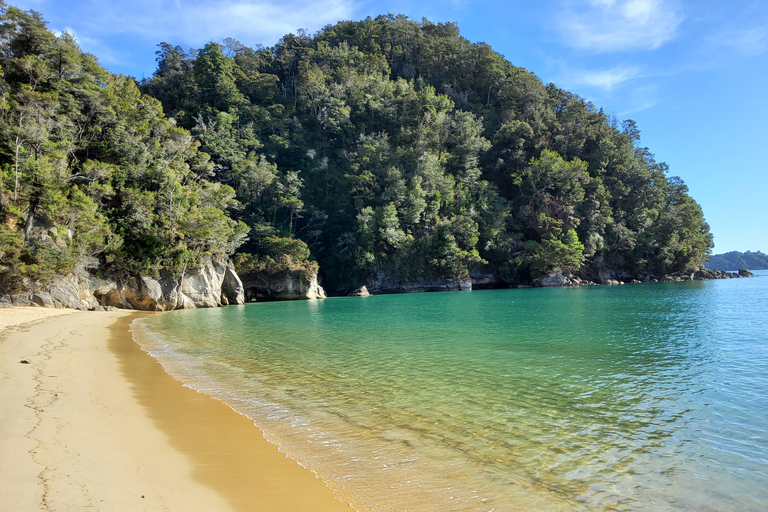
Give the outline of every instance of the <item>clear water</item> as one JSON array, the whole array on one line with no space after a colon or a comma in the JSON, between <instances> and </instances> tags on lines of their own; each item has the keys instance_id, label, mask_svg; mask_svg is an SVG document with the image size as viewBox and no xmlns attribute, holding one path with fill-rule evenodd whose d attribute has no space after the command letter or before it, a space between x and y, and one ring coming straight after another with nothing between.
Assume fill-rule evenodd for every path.
<instances>
[{"instance_id":1,"label":"clear water","mask_svg":"<svg viewBox=\"0 0 768 512\"><path fill-rule=\"evenodd\" d=\"M636 510L651 511L760 511L768 509L768 271L752 279L588 288L507 290L397 295L259 304L217 309L182 311L149 317L134 324L134 335L172 374L194 388L217 397L248 416L287 454L318 473L334 488L376 511Z\"/></svg>"}]
</instances>

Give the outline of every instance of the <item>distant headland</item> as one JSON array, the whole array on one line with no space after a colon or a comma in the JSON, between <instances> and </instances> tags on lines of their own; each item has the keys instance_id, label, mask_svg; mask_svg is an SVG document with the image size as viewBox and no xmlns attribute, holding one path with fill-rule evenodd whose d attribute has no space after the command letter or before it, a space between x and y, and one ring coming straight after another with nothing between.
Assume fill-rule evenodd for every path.
<instances>
[{"instance_id":1,"label":"distant headland","mask_svg":"<svg viewBox=\"0 0 768 512\"><path fill-rule=\"evenodd\" d=\"M750 251L743 252L735 251L714 255L705 263L705 267L710 270L715 269L730 271L741 269L761 270L768 269L768 255L759 251L754 252Z\"/></svg>"}]
</instances>

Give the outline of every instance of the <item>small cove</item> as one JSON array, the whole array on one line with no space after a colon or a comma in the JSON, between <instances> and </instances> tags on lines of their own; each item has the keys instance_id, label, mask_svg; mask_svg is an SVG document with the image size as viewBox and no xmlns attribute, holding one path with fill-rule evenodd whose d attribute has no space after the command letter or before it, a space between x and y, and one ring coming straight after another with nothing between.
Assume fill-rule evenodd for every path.
<instances>
[{"instance_id":1,"label":"small cove","mask_svg":"<svg viewBox=\"0 0 768 512\"><path fill-rule=\"evenodd\" d=\"M607 287L507 290L395 295L298 302L260 303L218 309L182 311L145 318L133 324L135 338L174 375L188 386L218 398L251 418L281 450L374 510L736 510L761 510L768 494L768 271L752 279Z\"/></svg>"}]
</instances>

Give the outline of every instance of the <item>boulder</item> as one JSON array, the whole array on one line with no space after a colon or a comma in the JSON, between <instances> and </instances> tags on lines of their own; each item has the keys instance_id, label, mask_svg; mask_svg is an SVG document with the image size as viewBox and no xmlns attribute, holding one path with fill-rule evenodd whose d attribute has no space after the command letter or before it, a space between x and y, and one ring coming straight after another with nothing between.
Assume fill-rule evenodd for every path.
<instances>
[{"instance_id":1,"label":"boulder","mask_svg":"<svg viewBox=\"0 0 768 512\"><path fill-rule=\"evenodd\" d=\"M356 289L349 293L348 296L352 296L367 297L371 295L368 290L366 286L362 286L362 287Z\"/></svg>"},{"instance_id":2,"label":"boulder","mask_svg":"<svg viewBox=\"0 0 768 512\"><path fill-rule=\"evenodd\" d=\"M11 296L10 295L10 299L14 307L27 307L32 305L39 306L32 301L32 297L30 293L19 293Z\"/></svg>"},{"instance_id":3,"label":"boulder","mask_svg":"<svg viewBox=\"0 0 768 512\"><path fill-rule=\"evenodd\" d=\"M32 301L41 307L53 308L54 304L50 294L43 292L37 292L32 295Z\"/></svg>"},{"instance_id":4,"label":"boulder","mask_svg":"<svg viewBox=\"0 0 768 512\"><path fill-rule=\"evenodd\" d=\"M547 276L538 279L533 283L537 286L544 287L560 287L565 286L567 280L565 276L561 274L554 274L554 273Z\"/></svg>"}]
</instances>

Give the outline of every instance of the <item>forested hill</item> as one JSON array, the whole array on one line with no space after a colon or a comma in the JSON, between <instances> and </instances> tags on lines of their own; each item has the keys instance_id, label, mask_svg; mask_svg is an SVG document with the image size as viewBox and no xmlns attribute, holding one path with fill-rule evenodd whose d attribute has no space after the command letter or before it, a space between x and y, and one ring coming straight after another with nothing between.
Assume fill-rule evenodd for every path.
<instances>
[{"instance_id":1,"label":"forested hill","mask_svg":"<svg viewBox=\"0 0 768 512\"><path fill-rule=\"evenodd\" d=\"M6 293L29 286L30 280L44 282L57 274L67 274L79 265L94 267L112 275L158 274L162 270L178 274L205 254L229 254L241 243L249 229L228 216L229 209L237 207L234 189L206 179L210 168L205 154L196 152L198 144L186 129L178 127L164 116L160 102L141 93L134 79L109 73L98 65L94 56L83 53L69 34L53 35L38 13L21 11L0 2L0 34L0 292Z\"/></svg>"},{"instance_id":2,"label":"forested hill","mask_svg":"<svg viewBox=\"0 0 768 512\"><path fill-rule=\"evenodd\" d=\"M706 268L710 269L729 270L745 269L756 270L768 269L768 255L759 251L754 252L750 251L742 252L732 251L724 254L713 255L710 260L706 263Z\"/></svg>"},{"instance_id":3,"label":"forested hill","mask_svg":"<svg viewBox=\"0 0 768 512\"><path fill-rule=\"evenodd\" d=\"M249 48L232 39L188 51L169 43L160 43L155 76L140 83L107 73L68 36L54 37L37 16L6 7L2 17L3 116L2 121L2 236L13 243L1 256L7 273L24 274L53 250L64 264L83 255L98 256L101 265L147 272L171 265L179 270L203 253L239 252L234 259L243 270L268 272L276 267L319 263L324 285L332 291L378 281L412 283L464 278L471 272L492 274L514 284L552 272L585 273L606 269L660 274L699 266L713 243L699 205L688 195L686 186L640 144L638 127L630 120L622 123L582 99L512 65L486 44L465 41L455 24L419 23L394 15L328 26L314 36L288 34L272 48ZM31 246L25 226L42 213L48 223L62 228L55 244Z\"/></svg>"}]
</instances>

